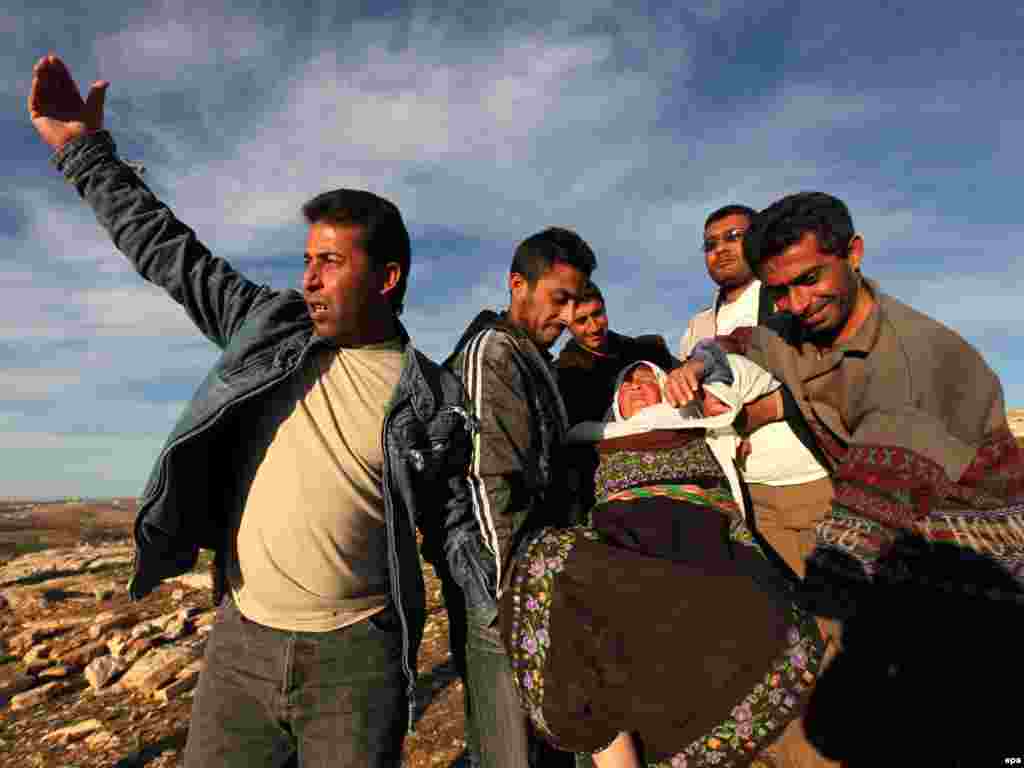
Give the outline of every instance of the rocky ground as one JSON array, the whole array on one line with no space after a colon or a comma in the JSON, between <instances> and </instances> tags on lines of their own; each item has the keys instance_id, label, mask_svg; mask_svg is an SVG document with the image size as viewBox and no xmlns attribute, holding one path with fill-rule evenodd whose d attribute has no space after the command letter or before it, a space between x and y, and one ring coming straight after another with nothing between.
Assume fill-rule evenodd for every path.
<instances>
[{"instance_id":1,"label":"rocky ground","mask_svg":"<svg viewBox=\"0 0 1024 768\"><path fill-rule=\"evenodd\" d=\"M0 504L0 765L71 768L179 765L186 736L192 693L200 668L203 644L214 615L205 562L181 581L168 582L139 602L131 603L124 592L131 565L130 524L134 514L134 500L120 500L116 503ZM427 566L428 618L421 650L416 733L406 739L404 765L416 768L456 765L462 752L462 691L448 654L447 626L438 583Z\"/></svg>"}]
</instances>

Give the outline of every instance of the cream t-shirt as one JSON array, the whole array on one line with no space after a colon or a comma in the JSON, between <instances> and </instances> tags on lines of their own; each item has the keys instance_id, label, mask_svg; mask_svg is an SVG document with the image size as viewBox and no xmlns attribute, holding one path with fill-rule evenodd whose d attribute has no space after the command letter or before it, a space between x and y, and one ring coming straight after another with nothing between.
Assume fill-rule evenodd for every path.
<instances>
[{"instance_id":1,"label":"cream t-shirt","mask_svg":"<svg viewBox=\"0 0 1024 768\"><path fill-rule=\"evenodd\" d=\"M388 568L383 489L383 420L402 370L402 345L398 339L356 348L322 348L308 357L303 366L266 399L267 405L244 430L249 438L239 449L249 457L240 480L249 486L237 525L235 557L229 572L229 583L241 613L251 620L270 627L294 631L328 631L357 622L388 605Z\"/></svg>"}]
</instances>

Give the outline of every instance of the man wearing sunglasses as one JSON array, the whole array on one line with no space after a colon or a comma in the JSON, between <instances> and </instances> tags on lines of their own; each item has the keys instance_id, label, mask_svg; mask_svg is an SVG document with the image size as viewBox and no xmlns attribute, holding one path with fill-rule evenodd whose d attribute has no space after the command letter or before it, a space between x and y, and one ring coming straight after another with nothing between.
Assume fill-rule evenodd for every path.
<instances>
[{"instance_id":1,"label":"man wearing sunglasses","mask_svg":"<svg viewBox=\"0 0 1024 768\"><path fill-rule=\"evenodd\" d=\"M685 360L701 339L728 334L737 327L758 325L775 309L766 292L761 291L761 283L755 277L743 255L743 237L756 213L752 208L737 204L730 204L716 210L709 215L705 223L702 250L709 276L718 287L712 304L695 315L689 322L687 330L680 343L680 358Z\"/></svg>"}]
</instances>

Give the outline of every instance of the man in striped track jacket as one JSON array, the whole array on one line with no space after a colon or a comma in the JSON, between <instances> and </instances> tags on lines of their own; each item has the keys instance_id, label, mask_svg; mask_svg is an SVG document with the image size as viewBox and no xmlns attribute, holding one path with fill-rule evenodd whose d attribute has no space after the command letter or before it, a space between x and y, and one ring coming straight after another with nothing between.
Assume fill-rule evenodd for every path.
<instances>
[{"instance_id":1,"label":"man in striped track jacket","mask_svg":"<svg viewBox=\"0 0 1024 768\"><path fill-rule=\"evenodd\" d=\"M528 736L527 722L518 702L497 622L497 599L508 583L509 563L525 533L538 527L569 522L570 507L564 473L559 468L561 448L568 428L565 407L559 393L550 348L573 318L580 294L597 262L591 249L574 231L551 227L524 240L515 251L509 275L510 305L506 312L483 311L471 323L446 364L464 382L479 426L469 473L475 519L465 521L457 541L449 540L447 547L454 581L460 586L466 617L467 741L485 768L524 768L539 757L541 746Z\"/></svg>"}]
</instances>

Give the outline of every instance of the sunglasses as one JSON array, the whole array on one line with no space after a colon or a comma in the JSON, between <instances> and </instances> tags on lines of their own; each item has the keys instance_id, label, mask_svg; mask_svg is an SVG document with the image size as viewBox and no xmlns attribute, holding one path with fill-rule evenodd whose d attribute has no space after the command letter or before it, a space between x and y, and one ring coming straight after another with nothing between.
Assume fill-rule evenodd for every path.
<instances>
[{"instance_id":1,"label":"sunglasses","mask_svg":"<svg viewBox=\"0 0 1024 768\"><path fill-rule=\"evenodd\" d=\"M704 239L702 246L702 252L706 254L715 250L720 242L733 243L742 240L746 230L740 229L732 229L725 232L720 238L710 237Z\"/></svg>"}]
</instances>

